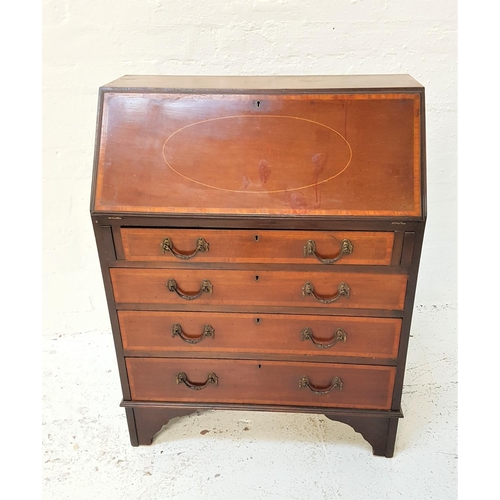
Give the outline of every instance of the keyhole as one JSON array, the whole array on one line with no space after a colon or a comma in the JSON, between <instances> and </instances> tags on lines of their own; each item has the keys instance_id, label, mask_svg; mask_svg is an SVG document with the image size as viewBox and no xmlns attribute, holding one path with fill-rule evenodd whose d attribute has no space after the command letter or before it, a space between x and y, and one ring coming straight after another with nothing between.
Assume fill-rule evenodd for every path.
<instances>
[{"instance_id":1,"label":"keyhole","mask_svg":"<svg viewBox=\"0 0 500 500\"><path fill-rule=\"evenodd\" d=\"M259 324L261 320L260 318L256 318L255 321L258 325Z\"/></svg>"},{"instance_id":2,"label":"keyhole","mask_svg":"<svg viewBox=\"0 0 500 500\"><path fill-rule=\"evenodd\" d=\"M258 99L255 103L256 107L259 108L260 108L261 104L261 101L259 100Z\"/></svg>"},{"instance_id":3,"label":"keyhole","mask_svg":"<svg viewBox=\"0 0 500 500\"><path fill-rule=\"evenodd\" d=\"M255 281L259 281L259 277L257 274L255 277Z\"/></svg>"},{"instance_id":4,"label":"keyhole","mask_svg":"<svg viewBox=\"0 0 500 500\"><path fill-rule=\"evenodd\" d=\"M261 368L261 364L258 364L258 368L260 369Z\"/></svg>"},{"instance_id":5,"label":"keyhole","mask_svg":"<svg viewBox=\"0 0 500 500\"><path fill-rule=\"evenodd\" d=\"M255 241L259 241L259 236L257 235L255 235Z\"/></svg>"}]
</instances>

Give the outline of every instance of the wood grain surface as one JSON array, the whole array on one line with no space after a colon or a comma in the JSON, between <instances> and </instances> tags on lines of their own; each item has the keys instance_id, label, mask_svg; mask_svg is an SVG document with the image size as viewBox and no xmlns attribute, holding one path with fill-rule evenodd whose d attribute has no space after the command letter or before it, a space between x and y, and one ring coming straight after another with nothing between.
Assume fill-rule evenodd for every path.
<instances>
[{"instance_id":1,"label":"wood grain surface","mask_svg":"<svg viewBox=\"0 0 500 500\"><path fill-rule=\"evenodd\" d=\"M329 91L347 90L355 92L366 92L372 90L414 90L423 89L422 85L408 74L372 75L300 75L250 76L222 75L212 76L190 75L125 75L103 86L102 90L118 91L124 89L129 91L133 89L139 92L154 92L167 90L199 93L204 92L224 93L248 91L257 91L266 92L274 90L280 92L287 90L304 91L310 93L311 89Z\"/></svg>"},{"instance_id":2,"label":"wood grain surface","mask_svg":"<svg viewBox=\"0 0 500 500\"><path fill-rule=\"evenodd\" d=\"M240 403L307 405L346 408L389 409L393 388L395 372L395 367L335 364L282 362L270 361L181 359L175 358L126 358L127 368L133 400L156 401ZM340 377L344 385L341 391L335 389L326 394L315 394L308 387L300 388L299 383L303 375L308 377L313 386L319 388L328 387L334 377ZM210 384L202 390L192 390L182 383L176 383L176 376L183 371L191 384L205 384L209 373L215 373L218 379L218 385Z\"/></svg>"},{"instance_id":3,"label":"wood grain surface","mask_svg":"<svg viewBox=\"0 0 500 500\"><path fill-rule=\"evenodd\" d=\"M130 308L130 304L173 304L184 310L196 310L199 305L213 305L235 306L235 310L244 305L298 307L307 307L314 308L326 306L312 296L303 296L303 288L306 282L312 283L316 294L328 298L335 296L338 292L339 283L345 282L350 288L350 296L341 296L337 301L326 305L330 308L362 308L399 310L403 308L407 282L407 276L403 274L350 273L334 271L328 272L263 271L233 270L207 270L178 268L170 269L153 269L111 268L110 272L116 302L119 309ZM202 281L208 279L212 285L212 293L202 293L195 300L185 300L167 288L167 282L174 278L181 293L194 295L200 292Z\"/></svg>"},{"instance_id":4,"label":"wood grain surface","mask_svg":"<svg viewBox=\"0 0 500 500\"><path fill-rule=\"evenodd\" d=\"M233 95L146 93L121 93L106 92L104 96L101 135L99 141L94 212L134 212L141 213L311 215L390 217L400 216L419 217L421 213L421 162L420 93L327 94Z\"/></svg>"},{"instance_id":5,"label":"wood grain surface","mask_svg":"<svg viewBox=\"0 0 500 500\"><path fill-rule=\"evenodd\" d=\"M304 256L304 247L309 239L316 243L316 252L321 258L330 259L339 255L343 239L348 239L353 245L352 254L343 254L335 264L384 265L390 265L394 241L394 232L375 232L337 231L323 232L319 231L227 230L180 229L121 228L121 236L125 259L132 261L187 262L160 247L165 237L171 238L175 251L181 254L192 254L195 249L198 238L204 238L209 245L208 252L200 252L188 260L194 262L221 263L273 263L326 265L313 256Z\"/></svg>"},{"instance_id":6,"label":"wood grain surface","mask_svg":"<svg viewBox=\"0 0 500 500\"><path fill-rule=\"evenodd\" d=\"M339 316L318 316L263 314L245 314L157 311L119 311L118 313L125 355L147 355L160 352L163 356L201 356L212 353L221 357L237 357L245 354L273 354L277 356L297 355L312 356L320 356L326 359L333 356L393 359L397 358L401 325L401 318L363 318ZM329 348L317 347L310 339L302 340L301 333L306 327L311 329L314 340L321 344L330 345L337 329L342 329L346 335L345 341L339 341ZM186 343L177 335L173 337L172 326L179 323L187 339L196 340L201 337L205 325L209 325L215 330L213 337L206 336L194 344Z\"/></svg>"}]
</instances>

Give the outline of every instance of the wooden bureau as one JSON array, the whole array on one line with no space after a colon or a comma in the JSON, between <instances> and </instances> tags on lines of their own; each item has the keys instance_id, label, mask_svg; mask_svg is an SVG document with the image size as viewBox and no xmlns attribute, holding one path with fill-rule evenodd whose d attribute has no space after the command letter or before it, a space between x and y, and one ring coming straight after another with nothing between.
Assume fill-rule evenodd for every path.
<instances>
[{"instance_id":1,"label":"wooden bureau","mask_svg":"<svg viewBox=\"0 0 500 500\"><path fill-rule=\"evenodd\" d=\"M425 123L423 87L408 75L375 75L369 76L241 77L125 76L100 88L91 211L111 321L126 412L132 445L150 444L155 434L172 418L205 409L253 410L318 413L352 426L372 445L374 454L391 457L394 452L414 298L425 223Z\"/></svg>"}]
</instances>

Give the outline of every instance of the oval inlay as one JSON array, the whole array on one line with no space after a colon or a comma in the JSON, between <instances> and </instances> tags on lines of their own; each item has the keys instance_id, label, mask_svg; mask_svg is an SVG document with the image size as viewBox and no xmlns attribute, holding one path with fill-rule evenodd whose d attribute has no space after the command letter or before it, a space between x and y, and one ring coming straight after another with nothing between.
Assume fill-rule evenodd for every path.
<instances>
[{"instance_id":1,"label":"oval inlay","mask_svg":"<svg viewBox=\"0 0 500 500\"><path fill-rule=\"evenodd\" d=\"M294 191L318 186L330 181L346 170L352 160L352 149L345 137L331 127L312 120L291 116L267 115L239 115L208 119L184 126L171 134L166 140L163 147L163 158L171 170L188 181L210 188L241 193L272 193Z\"/></svg>"}]
</instances>

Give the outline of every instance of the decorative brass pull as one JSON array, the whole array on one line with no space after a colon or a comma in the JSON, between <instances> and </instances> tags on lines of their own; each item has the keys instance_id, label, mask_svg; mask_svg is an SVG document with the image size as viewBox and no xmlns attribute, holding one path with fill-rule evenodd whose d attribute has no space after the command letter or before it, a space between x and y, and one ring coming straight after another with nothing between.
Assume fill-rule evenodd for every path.
<instances>
[{"instance_id":1,"label":"decorative brass pull","mask_svg":"<svg viewBox=\"0 0 500 500\"><path fill-rule=\"evenodd\" d=\"M180 324L176 323L176 324L172 325L171 331L172 333L172 337L178 336L185 342L189 344L194 344L198 343L206 337L210 337L214 338L215 334L214 328L209 324L205 324L203 328L202 334L198 337L194 338L185 337L182 328Z\"/></svg>"},{"instance_id":2,"label":"decorative brass pull","mask_svg":"<svg viewBox=\"0 0 500 500\"><path fill-rule=\"evenodd\" d=\"M327 304L337 301L340 297L344 296L349 298L350 294L350 288L345 282L341 282L338 286L338 292L332 297L326 298L316 295L312 282L306 282L302 289L303 296L311 295L317 300L322 303Z\"/></svg>"},{"instance_id":3,"label":"decorative brass pull","mask_svg":"<svg viewBox=\"0 0 500 500\"><path fill-rule=\"evenodd\" d=\"M174 256L179 259L186 260L190 259L195 256L199 252L209 252L209 245L204 238L198 238L196 243L196 247L194 251L189 254L181 253L174 249L173 242L169 237L165 237L161 244L162 253L170 252Z\"/></svg>"},{"instance_id":4,"label":"decorative brass pull","mask_svg":"<svg viewBox=\"0 0 500 500\"><path fill-rule=\"evenodd\" d=\"M319 342L313 337L313 330L309 327L305 327L301 332L301 341L310 340L319 348L326 349L334 346L337 342L341 341L342 342L346 342L347 336L346 332L343 329L339 328L336 330L332 341L327 344Z\"/></svg>"},{"instance_id":5,"label":"decorative brass pull","mask_svg":"<svg viewBox=\"0 0 500 500\"><path fill-rule=\"evenodd\" d=\"M187 294L180 291L177 286L177 282L172 278L168 280L166 286L170 292L174 292L180 297L186 300L193 300L199 297L203 293L207 293L212 294L213 289L213 285L211 283L208 279L204 279L201 284L201 287L199 291L193 294Z\"/></svg>"},{"instance_id":6,"label":"decorative brass pull","mask_svg":"<svg viewBox=\"0 0 500 500\"><path fill-rule=\"evenodd\" d=\"M348 255L353 253L354 248L352 242L348 239L344 239L341 243L341 248L339 253L337 256L330 258L323 258L319 256L316 252L316 245L314 240L308 240L304 247L304 256L307 257L313 255L316 259L325 264L331 264L337 261L344 255Z\"/></svg>"},{"instance_id":7,"label":"decorative brass pull","mask_svg":"<svg viewBox=\"0 0 500 500\"><path fill-rule=\"evenodd\" d=\"M196 390L201 390L205 388L211 384L218 385L218 378L215 373L209 373L206 382L201 384L197 383L193 383L188 380L186 373L181 372L177 374L176 379L177 384L184 383L189 389Z\"/></svg>"},{"instance_id":8,"label":"decorative brass pull","mask_svg":"<svg viewBox=\"0 0 500 500\"><path fill-rule=\"evenodd\" d=\"M335 390L342 391L344 383L340 377L334 377L331 382L329 386L325 388L317 388L311 384L308 377L303 375L299 382L299 388L303 388L307 387L314 393L319 395L323 395L328 393L335 389Z\"/></svg>"}]
</instances>

